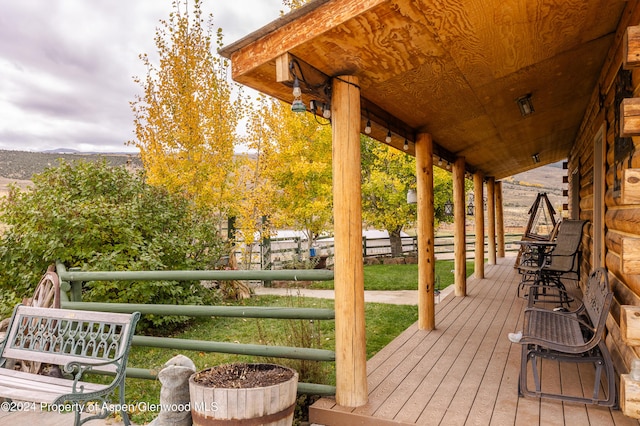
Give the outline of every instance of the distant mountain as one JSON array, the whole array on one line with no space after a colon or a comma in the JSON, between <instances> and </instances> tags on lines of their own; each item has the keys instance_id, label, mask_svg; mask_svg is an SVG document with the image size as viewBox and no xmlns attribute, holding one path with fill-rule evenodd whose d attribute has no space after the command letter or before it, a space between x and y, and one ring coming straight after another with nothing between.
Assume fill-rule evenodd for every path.
<instances>
[{"instance_id":1,"label":"distant mountain","mask_svg":"<svg viewBox=\"0 0 640 426\"><path fill-rule=\"evenodd\" d=\"M108 152L108 153L92 151L80 151L75 149L67 148L55 148L57 149L39 151L40 153L55 154L65 154L88 155L138 155L133 152L127 152L123 151L119 152Z\"/></svg>"},{"instance_id":2,"label":"distant mountain","mask_svg":"<svg viewBox=\"0 0 640 426\"><path fill-rule=\"evenodd\" d=\"M57 149L39 151L43 153L56 154L76 154L81 152L79 151L74 149L62 148L55 148Z\"/></svg>"}]
</instances>

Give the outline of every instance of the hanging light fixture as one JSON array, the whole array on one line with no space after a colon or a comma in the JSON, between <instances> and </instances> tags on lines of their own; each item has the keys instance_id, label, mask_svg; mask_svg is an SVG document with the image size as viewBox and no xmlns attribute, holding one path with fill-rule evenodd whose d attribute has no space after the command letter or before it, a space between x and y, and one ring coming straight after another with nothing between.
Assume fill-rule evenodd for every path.
<instances>
[{"instance_id":1,"label":"hanging light fixture","mask_svg":"<svg viewBox=\"0 0 640 426\"><path fill-rule=\"evenodd\" d=\"M293 88L292 92L295 99L301 97L301 89L299 80L297 76L294 77Z\"/></svg>"},{"instance_id":2,"label":"hanging light fixture","mask_svg":"<svg viewBox=\"0 0 640 426\"><path fill-rule=\"evenodd\" d=\"M407 203L410 204L417 204L417 193L415 189L409 189L407 192Z\"/></svg>"},{"instance_id":3,"label":"hanging light fixture","mask_svg":"<svg viewBox=\"0 0 640 426\"><path fill-rule=\"evenodd\" d=\"M302 112L306 112L306 107L302 100L300 99L295 99L292 103L291 110L298 113Z\"/></svg>"},{"instance_id":4,"label":"hanging light fixture","mask_svg":"<svg viewBox=\"0 0 640 426\"><path fill-rule=\"evenodd\" d=\"M404 151L407 151L409 148L408 140L405 137L403 148Z\"/></svg>"},{"instance_id":5,"label":"hanging light fixture","mask_svg":"<svg viewBox=\"0 0 640 426\"><path fill-rule=\"evenodd\" d=\"M306 107L302 100L300 99L295 99L292 104L292 106L291 108L293 112L297 112L298 113L302 112L306 112Z\"/></svg>"},{"instance_id":6,"label":"hanging light fixture","mask_svg":"<svg viewBox=\"0 0 640 426\"><path fill-rule=\"evenodd\" d=\"M453 203L450 201L452 200L447 200L444 205L444 212L445 216L450 217L452 217L454 213L453 212Z\"/></svg>"},{"instance_id":7,"label":"hanging light fixture","mask_svg":"<svg viewBox=\"0 0 640 426\"><path fill-rule=\"evenodd\" d=\"M386 143L390 143L392 140L392 135L390 129L389 129L386 137L385 140Z\"/></svg>"},{"instance_id":8,"label":"hanging light fixture","mask_svg":"<svg viewBox=\"0 0 640 426\"><path fill-rule=\"evenodd\" d=\"M473 192L469 192L468 196L468 200L467 211L466 211L468 216L473 216L475 212L475 207L473 203L474 198L474 194Z\"/></svg>"},{"instance_id":9,"label":"hanging light fixture","mask_svg":"<svg viewBox=\"0 0 640 426\"><path fill-rule=\"evenodd\" d=\"M306 107L301 98L301 91L299 79L295 75L294 80L292 93L294 97L294 99L292 103L291 110L298 113L302 112L306 112Z\"/></svg>"}]
</instances>

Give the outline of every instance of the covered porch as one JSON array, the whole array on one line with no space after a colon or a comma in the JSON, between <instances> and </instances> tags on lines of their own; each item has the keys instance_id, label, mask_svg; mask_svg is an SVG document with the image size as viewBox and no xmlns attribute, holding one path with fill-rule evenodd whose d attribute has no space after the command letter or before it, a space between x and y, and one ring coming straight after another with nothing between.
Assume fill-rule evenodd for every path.
<instances>
[{"instance_id":1,"label":"covered porch","mask_svg":"<svg viewBox=\"0 0 640 426\"><path fill-rule=\"evenodd\" d=\"M499 258L496 265L486 265L484 279L470 278L467 284L467 297L457 297L452 294L436 306L436 328L432 330L420 330L417 323L413 325L367 362L368 402L360 407L350 408L337 405L333 398L323 398L310 408L311 423L326 425L391 425L404 424L437 425L489 424L500 425L512 424L541 425L587 424L594 425L637 425L639 421L623 415L621 411L599 407L518 397L518 376L520 369L520 346L509 341L506 334L521 329L525 300L517 297L516 291L519 275L513 267L515 256ZM550 363L543 365L543 375L548 373L547 383L572 392L589 392L589 385L593 380L593 366L561 365ZM567 288L575 288L574 283L569 283Z\"/></svg>"},{"instance_id":2,"label":"covered porch","mask_svg":"<svg viewBox=\"0 0 640 426\"><path fill-rule=\"evenodd\" d=\"M476 405L478 398L467 398L466 380L477 375L475 353L490 365L503 350L507 353L494 397L495 407L504 407L499 398L503 391L516 408L509 421L519 420L521 411L516 389L505 382L518 367L505 340L505 323L515 328L522 309L521 302L514 299L516 277L506 273L512 261L491 271L505 278L484 280L483 246L476 249L475 274L478 280L467 284L465 266L465 178L474 180L475 234L488 236L487 263L493 266L504 254L501 179L540 166L567 158L584 123L597 115L595 107L606 100L602 91L619 58L618 48L628 26L637 20L638 1L614 1L560 2L501 0L460 2L427 0L313 0L296 10L218 51L231 60L233 80L297 107L292 109L330 117L332 127L334 206L336 325L336 400L355 413L386 413L387 402L399 401L384 418L399 420L411 415L413 403L424 404L413 420L429 418L431 400L437 412L448 413L438 399L456 401L446 407ZM416 156L419 318L412 337L399 347L425 351L423 357L400 351L401 367L412 360L434 366L413 371L414 364L405 366L406 373L389 366L391 382L415 383L407 389L373 380L383 374L377 364L382 354L366 363L362 254L360 249L361 205L360 138L362 134ZM433 168L446 166L452 171L455 232L455 302L451 316L443 316L449 303L434 308L434 206ZM591 210L602 213L581 189L594 176L587 171L582 181L571 178L567 207L571 217L587 216ZM456 365L463 355L438 356L437 350L444 346L470 356L462 368ZM598 215L592 237L601 242L604 230ZM497 380L497 375L487 374L477 378L476 395L486 380ZM481 207L486 190L487 206L486 227ZM491 335L494 343L486 349L483 345ZM514 287L514 291L500 291L502 286ZM382 403L377 399L379 394L387 395ZM505 315L504 324L493 324ZM440 362L454 362L448 369Z\"/></svg>"}]
</instances>

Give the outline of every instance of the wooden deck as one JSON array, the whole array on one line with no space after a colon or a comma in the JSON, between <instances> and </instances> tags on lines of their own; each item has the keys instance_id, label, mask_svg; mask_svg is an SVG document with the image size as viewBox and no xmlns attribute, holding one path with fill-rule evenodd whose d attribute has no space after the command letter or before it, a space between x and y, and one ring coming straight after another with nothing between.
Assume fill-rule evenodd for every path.
<instances>
[{"instance_id":1,"label":"wooden deck","mask_svg":"<svg viewBox=\"0 0 640 426\"><path fill-rule=\"evenodd\" d=\"M419 331L415 323L367 362L369 401L365 406L352 409L336 405L334 398L323 398L310 408L311 423L326 425L360 425L375 426L404 424L415 425L639 425L638 421L625 416L618 410L575 404L518 397L517 387L520 364L521 346L508 341L507 333L521 330L525 301L515 295L519 277L513 266L515 257L500 258L498 265L486 267L484 280L469 279L468 296L463 298L451 295L436 306L436 331ZM593 370L591 366L560 365L548 361L543 367L543 374L549 374L547 382L556 387L582 393L583 382L588 392L589 383L593 383Z\"/></svg>"}]
</instances>

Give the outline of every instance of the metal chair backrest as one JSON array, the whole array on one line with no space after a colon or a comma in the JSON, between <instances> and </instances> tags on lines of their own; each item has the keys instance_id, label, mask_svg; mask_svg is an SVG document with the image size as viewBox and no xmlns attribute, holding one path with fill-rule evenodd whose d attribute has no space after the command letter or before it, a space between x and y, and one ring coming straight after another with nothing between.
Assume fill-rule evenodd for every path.
<instances>
[{"instance_id":1,"label":"metal chair backrest","mask_svg":"<svg viewBox=\"0 0 640 426\"><path fill-rule=\"evenodd\" d=\"M580 245L582 240L583 228L586 221L580 220L563 220L560 225L556 239L556 245L551 254L548 268L552 270L563 271L569 272L578 267L577 263Z\"/></svg>"},{"instance_id":2,"label":"metal chair backrest","mask_svg":"<svg viewBox=\"0 0 640 426\"><path fill-rule=\"evenodd\" d=\"M612 299L613 294L609 285L607 269L602 268L598 268L590 274L583 299L584 307L589 317L595 333L593 338L597 340L602 337L605 327Z\"/></svg>"}]
</instances>

